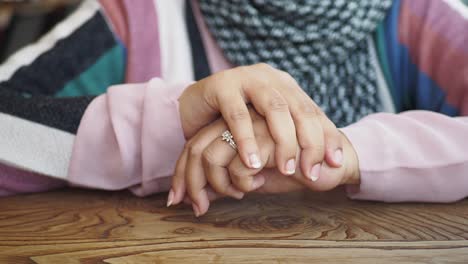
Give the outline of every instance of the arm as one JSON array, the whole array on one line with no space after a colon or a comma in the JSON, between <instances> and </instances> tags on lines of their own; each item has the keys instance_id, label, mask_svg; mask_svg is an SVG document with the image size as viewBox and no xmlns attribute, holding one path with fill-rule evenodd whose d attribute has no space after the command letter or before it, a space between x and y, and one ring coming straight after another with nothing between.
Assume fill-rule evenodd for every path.
<instances>
[{"instance_id":1,"label":"arm","mask_svg":"<svg viewBox=\"0 0 468 264\"><path fill-rule=\"evenodd\" d=\"M85 1L77 10L37 42L22 49L8 59L0 68L0 161L1 172L0 179L2 192L8 194L26 191L46 190L58 184L51 184L66 178L74 138L84 111L95 95L102 93L110 85L123 82L125 61L124 48L117 39L106 21L97 1ZM54 178L49 180L46 176Z\"/></svg>"},{"instance_id":2,"label":"arm","mask_svg":"<svg viewBox=\"0 0 468 264\"><path fill-rule=\"evenodd\" d=\"M466 145L467 117L452 118L434 112L438 112L451 116L468 114L468 80L467 76L468 64L468 51L465 44L468 40L468 8L458 1L424 1L396 0L378 35L379 48L379 54L388 60L389 70L388 77L397 110L422 109L433 111L420 111L403 113L398 115L384 114L373 115L343 130L354 146L359 157L361 173L361 184L359 188L349 187L351 198L390 201L421 201L446 202L458 200L467 196L467 179L468 171Z\"/></svg>"},{"instance_id":3,"label":"arm","mask_svg":"<svg viewBox=\"0 0 468 264\"><path fill-rule=\"evenodd\" d=\"M356 199L379 200L389 202L418 201L431 202L450 202L465 198L468 194L468 117L451 118L441 114L427 111L412 111L399 114L378 114L372 115L342 130L346 135L353 145L359 159L360 177L360 186L348 186L350 197Z\"/></svg>"},{"instance_id":4,"label":"arm","mask_svg":"<svg viewBox=\"0 0 468 264\"><path fill-rule=\"evenodd\" d=\"M177 99L188 84L170 84L156 78L145 84L128 84L111 87L106 94L100 96L93 101L87 109L81 122L74 145L69 171L68 180L75 185L110 190L116 190L131 187L134 193L141 196L156 192L169 190L169 178L173 173L177 157L182 151L185 140L182 128L179 120L178 103Z\"/></svg>"}]
</instances>

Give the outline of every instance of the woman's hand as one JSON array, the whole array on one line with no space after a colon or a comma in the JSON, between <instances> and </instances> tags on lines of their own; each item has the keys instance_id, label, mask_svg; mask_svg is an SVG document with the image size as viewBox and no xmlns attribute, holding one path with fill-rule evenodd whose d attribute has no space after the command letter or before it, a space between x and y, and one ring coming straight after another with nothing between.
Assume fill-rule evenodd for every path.
<instances>
[{"instance_id":1,"label":"woman's hand","mask_svg":"<svg viewBox=\"0 0 468 264\"><path fill-rule=\"evenodd\" d=\"M185 159L179 159L173 181L173 189L180 189L180 184L185 183L187 187L186 192L192 202L193 210L197 216L205 213L208 209L210 201L218 197L227 196L241 199L245 192L255 191L271 193L286 192L306 188L319 191L330 190L342 183L358 183L359 176L357 162L357 158L351 145L339 131L345 143L343 148L346 159L344 165L339 168L332 168L325 163L320 168L318 172L321 176L316 182L306 178L299 172L290 177L285 177L276 169L275 154L276 145L265 120L251 109L250 116L253 122L254 135L260 147L260 158L266 169L260 168L250 168L245 166L237 152L227 143L221 140L219 135L228 128L222 118L204 128L187 143L188 149L195 148L201 153L200 157L190 155ZM175 198L173 192L169 197L168 202ZM215 190L216 196L211 189Z\"/></svg>"},{"instance_id":2,"label":"woman's hand","mask_svg":"<svg viewBox=\"0 0 468 264\"><path fill-rule=\"evenodd\" d=\"M217 73L189 86L179 99L182 126L187 139L192 138L198 131L218 118L221 113L236 141L241 159L246 166L252 169L258 169L263 167L260 159L258 143L255 138L247 104L251 104L258 113L265 118L272 138L276 146L274 158L278 170L285 175L295 174L298 148L301 154L300 165L303 175L313 180L318 180L317 172L320 168L320 164L325 160L329 166L336 167L342 166L343 158L341 136L334 125L302 89L297 84L291 76L266 64L257 64L250 66L243 66ZM186 159L190 156L201 163L201 149L195 148L191 143L185 150L182 159ZM183 190L172 190L180 195L175 195L173 203L181 202ZM191 173L198 174L198 170ZM218 131L220 136L223 131Z\"/></svg>"}]
</instances>

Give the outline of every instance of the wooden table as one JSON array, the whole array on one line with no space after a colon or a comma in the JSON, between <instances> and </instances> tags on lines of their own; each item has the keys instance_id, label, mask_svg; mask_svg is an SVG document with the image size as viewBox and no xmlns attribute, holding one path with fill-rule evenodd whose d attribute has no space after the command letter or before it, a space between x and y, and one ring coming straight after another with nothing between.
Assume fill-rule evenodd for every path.
<instances>
[{"instance_id":1,"label":"wooden table","mask_svg":"<svg viewBox=\"0 0 468 264\"><path fill-rule=\"evenodd\" d=\"M300 193L270 196L250 195L242 201L224 200L214 204L206 216L195 218L187 206L165 208L165 195L158 195L147 198L137 198L125 192L104 192L77 190L63 190L54 192L5 198L0 198L0 263L205 263L209 261L219 263L280 263L289 262L314 263L468 263L468 201L445 205L431 204L391 204L350 201L340 192L322 194Z\"/></svg>"}]
</instances>

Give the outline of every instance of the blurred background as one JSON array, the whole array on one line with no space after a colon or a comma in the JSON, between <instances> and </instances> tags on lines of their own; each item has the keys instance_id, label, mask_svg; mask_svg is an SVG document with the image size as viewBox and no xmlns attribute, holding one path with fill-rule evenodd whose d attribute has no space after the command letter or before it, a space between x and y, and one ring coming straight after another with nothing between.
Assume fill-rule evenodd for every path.
<instances>
[{"instance_id":1,"label":"blurred background","mask_svg":"<svg viewBox=\"0 0 468 264\"><path fill-rule=\"evenodd\" d=\"M0 0L0 65L6 58L17 50L26 45L35 41L57 23L73 11L82 0ZM468 0L460 0L467 4ZM443 1L441 0L426 0L429 1Z\"/></svg>"},{"instance_id":2,"label":"blurred background","mask_svg":"<svg viewBox=\"0 0 468 264\"><path fill-rule=\"evenodd\" d=\"M52 28L56 23L60 21L76 8L81 0L0 0L0 65L11 54L22 47L37 40L42 35Z\"/></svg>"}]
</instances>

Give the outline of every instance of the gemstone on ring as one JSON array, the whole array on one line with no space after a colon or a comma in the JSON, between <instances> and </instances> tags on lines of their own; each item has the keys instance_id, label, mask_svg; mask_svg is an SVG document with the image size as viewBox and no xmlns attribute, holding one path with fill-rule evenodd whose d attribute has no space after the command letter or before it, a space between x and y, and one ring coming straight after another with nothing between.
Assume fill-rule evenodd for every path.
<instances>
[{"instance_id":1,"label":"gemstone on ring","mask_svg":"<svg viewBox=\"0 0 468 264\"><path fill-rule=\"evenodd\" d=\"M230 131L228 130L227 130L222 133L222 140L227 142L233 149L237 150L237 146Z\"/></svg>"}]
</instances>

